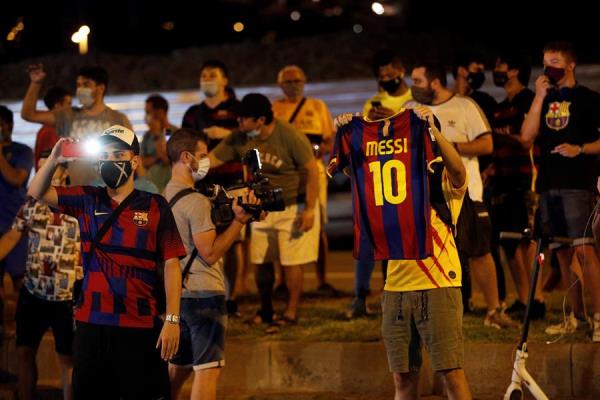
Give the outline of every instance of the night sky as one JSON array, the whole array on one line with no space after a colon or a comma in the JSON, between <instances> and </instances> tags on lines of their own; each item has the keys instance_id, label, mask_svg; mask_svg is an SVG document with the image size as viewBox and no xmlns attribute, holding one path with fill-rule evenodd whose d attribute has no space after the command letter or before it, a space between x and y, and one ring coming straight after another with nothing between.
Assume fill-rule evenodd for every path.
<instances>
[{"instance_id":1,"label":"night sky","mask_svg":"<svg viewBox=\"0 0 600 400\"><path fill-rule=\"evenodd\" d=\"M565 39L574 42L580 54L580 61L587 63L600 62L599 23L597 11L592 11L592 2L574 1L550 2L526 1L447 1L443 2L407 0L380 1L385 5L395 8L397 14L377 17L371 10L371 1L318 0L264 0L260 1L238 0L205 0L194 2L200 11L191 10L189 1L168 1L161 4L145 1L88 0L84 1L48 1L44 3L20 1L3 5L0 14L0 63L8 63L41 55L62 52L76 52L76 46L69 39L82 23L91 26L90 48L104 52L138 54L166 53L178 48L270 39L275 40L301 36L312 36L334 32L351 32L356 25L361 25L363 35L401 32L439 34L451 33L479 45L499 48L508 43L527 51L538 51L548 40ZM20 17L25 27L12 42L6 41L7 35L17 23ZM232 25L239 21L245 25L244 32L233 32ZM291 21L290 14L297 10L301 17L298 21Z\"/></svg>"}]
</instances>

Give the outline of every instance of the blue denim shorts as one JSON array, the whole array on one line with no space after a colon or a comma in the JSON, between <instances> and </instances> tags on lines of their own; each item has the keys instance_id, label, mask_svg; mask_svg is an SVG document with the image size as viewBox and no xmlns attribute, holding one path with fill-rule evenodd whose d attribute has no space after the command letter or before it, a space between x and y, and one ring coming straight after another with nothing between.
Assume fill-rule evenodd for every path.
<instances>
[{"instance_id":1,"label":"blue denim shorts","mask_svg":"<svg viewBox=\"0 0 600 400\"><path fill-rule=\"evenodd\" d=\"M544 192L540 194L540 207L542 227L542 231L544 235L566 237L574 239L592 237L591 221L591 217L594 207L594 197L592 192L586 190L566 189L557 189Z\"/></svg>"},{"instance_id":2,"label":"blue denim shorts","mask_svg":"<svg viewBox=\"0 0 600 400\"><path fill-rule=\"evenodd\" d=\"M225 302L225 296L215 296L207 298L181 298L180 340L178 352L169 362L176 366L191 367L195 370L223 367L225 363L224 356L224 346L227 317Z\"/></svg>"}]
</instances>

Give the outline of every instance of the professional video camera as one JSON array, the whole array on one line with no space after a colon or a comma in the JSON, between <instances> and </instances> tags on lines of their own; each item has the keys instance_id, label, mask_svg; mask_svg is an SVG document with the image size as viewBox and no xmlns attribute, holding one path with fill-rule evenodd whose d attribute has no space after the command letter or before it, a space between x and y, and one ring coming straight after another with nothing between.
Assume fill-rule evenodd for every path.
<instances>
[{"instance_id":1,"label":"professional video camera","mask_svg":"<svg viewBox=\"0 0 600 400\"><path fill-rule=\"evenodd\" d=\"M256 198L260 199L260 205L238 203L244 210L252 215L252 220L259 220L262 211L283 211L285 207L282 188L278 187L274 187L269 184L269 179L262 174L262 168L259 151L256 149L249 149L241 160L246 167L251 176L251 181L247 183L226 188L216 184L204 187L205 195L211 199L213 207L211 212L211 216L213 221L217 227L227 226L232 222L235 216L232 207L233 200L249 193L249 191L253 191Z\"/></svg>"}]
</instances>

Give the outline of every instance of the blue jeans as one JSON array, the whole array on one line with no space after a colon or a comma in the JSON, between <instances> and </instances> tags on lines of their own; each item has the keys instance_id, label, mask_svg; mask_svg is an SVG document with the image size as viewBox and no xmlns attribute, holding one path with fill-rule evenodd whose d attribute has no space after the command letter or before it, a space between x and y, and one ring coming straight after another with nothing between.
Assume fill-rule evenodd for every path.
<instances>
[{"instance_id":1,"label":"blue jeans","mask_svg":"<svg viewBox=\"0 0 600 400\"><path fill-rule=\"evenodd\" d=\"M370 290L370 282L371 278L375 265L375 261L371 260L355 260L355 285L354 292L356 297L362 298L366 298ZM385 281L387 277L387 260L381 261L382 269L382 273Z\"/></svg>"}]
</instances>

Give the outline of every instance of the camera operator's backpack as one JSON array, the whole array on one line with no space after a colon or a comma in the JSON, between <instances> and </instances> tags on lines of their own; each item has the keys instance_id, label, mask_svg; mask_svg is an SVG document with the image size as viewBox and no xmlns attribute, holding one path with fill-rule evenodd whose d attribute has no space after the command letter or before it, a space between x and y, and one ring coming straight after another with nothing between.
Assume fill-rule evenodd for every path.
<instances>
[{"instance_id":1,"label":"camera operator's backpack","mask_svg":"<svg viewBox=\"0 0 600 400\"><path fill-rule=\"evenodd\" d=\"M197 193L196 189L190 188L186 188L176 193L174 197L169 201L168 205L172 209L179 200L188 195L193 193ZM185 287L184 281L190 271L193 261L198 255L198 251L195 246L190 257L187 262L182 273L182 286Z\"/></svg>"}]
</instances>

